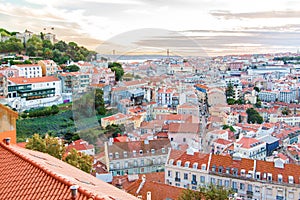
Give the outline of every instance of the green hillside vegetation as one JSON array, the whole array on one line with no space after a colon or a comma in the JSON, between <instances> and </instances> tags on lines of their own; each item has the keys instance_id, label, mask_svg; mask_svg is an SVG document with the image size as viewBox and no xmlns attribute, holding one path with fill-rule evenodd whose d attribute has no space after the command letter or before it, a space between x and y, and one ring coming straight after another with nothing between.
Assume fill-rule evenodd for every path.
<instances>
[{"instance_id":1,"label":"green hillside vegetation","mask_svg":"<svg viewBox=\"0 0 300 200\"><path fill-rule=\"evenodd\" d=\"M40 35L35 35L26 42L26 44L23 44L22 41L14 37L17 32L10 32L0 27L0 32L2 36L12 36L4 42L0 42L0 53L22 53L27 55L33 57L40 59L51 59L60 64L64 64L68 61L74 61L76 62L81 60L84 61L89 61L94 57L96 53L95 51L91 51L84 47L77 44L78 43L72 42L67 43L61 40L54 44L52 44L49 40L45 40L42 32Z\"/></svg>"}]
</instances>

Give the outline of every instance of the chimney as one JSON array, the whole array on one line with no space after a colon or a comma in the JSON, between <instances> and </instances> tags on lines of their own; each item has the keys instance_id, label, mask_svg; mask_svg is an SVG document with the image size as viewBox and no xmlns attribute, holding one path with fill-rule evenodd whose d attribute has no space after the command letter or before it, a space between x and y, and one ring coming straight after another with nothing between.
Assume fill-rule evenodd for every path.
<instances>
[{"instance_id":1,"label":"chimney","mask_svg":"<svg viewBox=\"0 0 300 200\"><path fill-rule=\"evenodd\" d=\"M147 200L151 200L151 192L149 190L147 193Z\"/></svg>"},{"instance_id":2,"label":"chimney","mask_svg":"<svg viewBox=\"0 0 300 200\"><path fill-rule=\"evenodd\" d=\"M71 197L72 199L76 199L78 191L78 187L80 186L77 185L74 185L70 186L71 193Z\"/></svg>"},{"instance_id":3,"label":"chimney","mask_svg":"<svg viewBox=\"0 0 300 200\"><path fill-rule=\"evenodd\" d=\"M7 145L9 145L11 140L11 139L12 138L8 137L4 139L4 143Z\"/></svg>"}]
</instances>

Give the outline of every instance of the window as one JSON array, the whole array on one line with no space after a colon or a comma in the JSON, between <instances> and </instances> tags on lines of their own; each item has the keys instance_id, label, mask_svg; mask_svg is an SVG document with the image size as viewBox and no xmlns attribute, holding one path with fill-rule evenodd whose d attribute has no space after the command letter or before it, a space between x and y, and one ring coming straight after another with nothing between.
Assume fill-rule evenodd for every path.
<instances>
[{"instance_id":1,"label":"window","mask_svg":"<svg viewBox=\"0 0 300 200\"><path fill-rule=\"evenodd\" d=\"M213 165L212 168L212 172L216 172L216 165Z\"/></svg>"},{"instance_id":2,"label":"window","mask_svg":"<svg viewBox=\"0 0 300 200\"><path fill-rule=\"evenodd\" d=\"M252 192L252 188L253 188L251 184L248 184L248 186L247 190L251 192Z\"/></svg>"},{"instance_id":3,"label":"window","mask_svg":"<svg viewBox=\"0 0 300 200\"><path fill-rule=\"evenodd\" d=\"M291 185L292 184L294 183L294 179L293 176L288 176L288 181Z\"/></svg>"},{"instance_id":4,"label":"window","mask_svg":"<svg viewBox=\"0 0 300 200\"><path fill-rule=\"evenodd\" d=\"M269 173L267 175L267 179L270 183L272 180L272 175L273 174Z\"/></svg>"},{"instance_id":5,"label":"window","mask_svg":"<svg viewBox=\"0 0 300 200\"><path fill-rule=\"evenodd\" d=\"M151 153L154 154L155 154L155 149L151 149Z\"/></svg>"},{"instance_id":6,"label":"window","mask_svg":"<svg viewBox=\"0 0 300 200\"><path fill-rule=\"evenodd\" d=\"M173 165L174 160L172 159L170 159L169 162L170 165Z\"/></svg>"},{"instance_id":7,"label":"window","mask_svg":"<svg viewBox=\"0 0 300 200\"><path fill-rule=\"evenodd\" d=\"M193 169L197 169L198 167L198 163L194 163L193 165Z\"/></svg>"},{"instance_id":8,"label":"window","mask_svg":"<svg viewBox=\"0 0 300 200\"><path fill-rule=\"evenodd\" d=\"M222 186L222 180L220 179L217 180L217 185L220 186Z\"/></svg>"},{"instance_id":9,"label":"window","mask_svg":"<svg viewBox=\"0 0 300 200\"><path fill-rule=\"evenodd\" d=\"M186 138L183 138L183 142L186 142Z\"/></svg>"},{"instance_id":10,"label":"window","mask_svg":"<svg viewBox=\"0 0 300 200\"><path fill-rule=\"evenodd\" d=\"M256 172L256 174L255 178L258 180L260 180L260 172Z\"/></svg>"},{"instance_id":11,"label":"window","mask_svg":"<svg viewBox=\"0 0 300 200\"><path fill-rule=\"evenodd\" d=\"M282 183L283 178L281 174L278 174L278 182L281 183Z\"/></svg>"},{"instance_id":12,"label":"window","mask_svg":"<svg viewBox=\"0 0 300 200\"><path fill-rule=\"evenodd\" d=\"M176 172L175 175L176 173L175 178L180 178L180 172Z\"/></svg>"},{"instance_id":13,"label":"window","mask_svg":"<svg viewBox=\"0 0 300 200\"><path fill-rule=\"evenodd\" d=\"M228 166L226 169L226 174L229 174L230 172L230 168Z\"/></svg>"},{"instance_id":14,"label":"window","mask_svg":"<svg viewBox=\"0 0 300 200\"><path fill-rule=\"evenodd\" d=\"M134 160L134 165L136 168L138 164L137 160Z\"/></svg>"},{"instance_id":15,"label":"window","mask_svg":"<svg viewBox=\"0 0 300 200\"><path fill-rule=\"evenodd\" d=\"M139 153L141 155L143 155L143 150L140 150Z\"/></svg>"},{"instance_id":16,"label":"window","mask_svg":"<svg viewBox=\"0 0 300 200\"><path fill-rule=\"evenodd\" d=\"M119 158L119 153L117 151L115 154L115 158L119 159L117 158Z\"/></svg>"},{"instance_id":17,"label":"window","mask_svg":"<svg viewBox=\"0 0 300 200\"><path fill-rule=\"evenodd\" d=\"M224 186L228 188L229 186L229 180L225 180Z\"/></svg>"},{"instance_id":18,"label":"window","mask_svg":"<svg viewBox=\"0 0 300 200\"><path fill-rule=\"evenodd\" d=\"M241 169L241 176L245 176L245 169Z\"/></svg>"},{"instance_id":19,"label":"window","mask_svg":"<svg viewBox=\"0 0 300 200\"><path fill-rule=\"evenodd\" d=\"M128 158L126 157L128 156L126 151L123 152L124 158Z\"/></svg>"},{"instance_id":20,"label":"window","mask_svg":"<svg viewBox=\"0 0 300 200\"><path fill-rule=\"evenodd\" d=\"M109 158L112 159L113 158L113 154L111 153L109 153Z\"/></svg>"},{"instance_id":21,"label":"window","mask_svg":"<svg viewBox=\"0 0 300 200\"><path fill-rule=\"evenodd\" d=\"M244 191L245 189L245 184L244 183L240 183L240 190Z\"/></svg>"},{"instance_id":22,"label":"window","mask_svg":"<svg viewBox=\"0 0 300 200\"><path fill-rule=\"evenodd\" d=\"M232 187L233 189L237 189L237 182L233 181L232 183Z\"/></svg>"},{"instance_id":23,"label":"window","mask_svg":"<svg viewBox=\"0 0 300 200\"><path fill-rule=\"evenodd\" d=\"M133 150L133 155L135 158L136 154L136 150Z\"/></svg>"},{"instance_id":24,"label":"window","mask_svg":"<svg viewBox=\"0 0 300 200\"><path fill-rule=\"evenodd\" d=\"M194 174L192 174L192 181L196 181L196 175Z\"/></svg>"},{"instance_id":25,"label":"window","mask_svg":"<svg viewBox=\"0 0 300 200\"><path fill-rule=\"evenodd\" d=\"M200 181L201 183L205 183L205 176L200 176Z\"/></svg>"},{"instance_id":26,"label":"window","mask_svg":"<svg viewBox=\"0 0 300 200\"><path fill-rule=\"evenodd\" d=\"M206 170L206 164L202 164L201 166L201 170Z\"/></svg>"},{"instance_id":27,"label":"window","mask_svg":"<svg viewBox=\"0 0 300 200\"><path fill-rule=\"evenodd\" d=\"M222 173L223 171L223 167L221 165L218 169L218 173Z\"/></svg>"},{"instance_id":28,"label":"window","mask_svg":"<svg viewBox=\"0 0 300 200\"><path fill-rule=\"evenodd\" d=\"M172 171L168 170L168 177L172 177Z\"/></svg>"},{"instance_id":29,"label":"window","mask_svg":"<svg viewBox=\"0 0 300 200\"><path fill-rule=\"evenodd\" d=\"M216 182L215 178L211 178L210 183L211 181L211 184L215 185L216 183Z\"/></svg>"},{"instance_id":30,"label":"window","mask_svg":"<svg viewBox=\"0 0 300 200\"><path fill-rule=\"evenodd\" d=\"M186 163L185 161L185 167L189 167L190 163L188 160Z\"/></svg>"},{"instance_id":31,"label":"window","mask_svg":"<svg viewBox=\"0 0 300 200\"><path fill-rule=\"evenodd\" d=\"M144 166L144 159L142 159L140 164L142 165L140 166Z\"/></svg>"},{"instance_id":32,"label":"window","mask_svg":"<svg viewBox=\"0 0 300 200\"><path fill-rule=\"evenodd\" d=\"M128 161L125 161L124 166L126 168L128 168Z\"/></svg>"},{"instance_id":33,"label":"window","mask_svg":"<svg viewBox=\"0 0 300 200\"><path fill-rule=\"evenodd\" d=\"M187 180L188 178L188 173L184 173L184 180Z\"/></svg>"},{"instance_id":34,"label":"window","mask_svg":"<svg viewBox=\"0 0 300 200\"><path fill-rule=\"evenodd\" d=\"M181 166L181 160L178 160L177 162L177 166Z\"/></svg>"},{"instance_id":35,"label":"window","mask_svg":"<svg viewBox=\"0 0 300 200\"><path fill-rule=\"evenodd\" d=\"M294 199L294 193L292 192L288 192L288 198L290 199Z\"/></svg>"},{"instance_id":36,"label":"window","mask_svg":"<svg viewBox=\"0 0 300 200\"><path fill-rule=\"evenodd\" d=\"M114 169L114 163L113 165L111 162L110 167L111 170Z\"/></svg>"},{"instance_id":37,"label":"window","mask_svg":"<svg viewBox=\"0 0 300 200\"><path fill-rule=\"evenodd\" d=\"M165 148L162 148L162 153L165 153Z\"/></svg>"},{"instance_id":38,"label":"window","mask_svg":"<svg viewBox=\"0 0 300 200\"><path fill-rule=\"evenodd\" d=\"M232 174L236 176L238 175L238 169L234 168L232 170Z\"/></svg>"}]
</instances>

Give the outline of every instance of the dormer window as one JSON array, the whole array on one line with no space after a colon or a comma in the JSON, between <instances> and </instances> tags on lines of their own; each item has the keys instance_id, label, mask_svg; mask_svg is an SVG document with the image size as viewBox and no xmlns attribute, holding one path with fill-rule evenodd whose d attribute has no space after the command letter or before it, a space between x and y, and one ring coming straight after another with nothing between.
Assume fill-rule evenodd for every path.
<instances>
[{"instance_id":1,"label":"dormer window","mask_svg":"<svg viewBox=\"0 0 300 200\"><path fill-rule=\"evenodd\" d=\"M117 158L119 158L119 153L117 151L115 154L115 158L119 159Z\"/></svg>"},{"instance_id":2,"label":"dormer window","mask_svg":"<svg viewBox=\"0 0 300 200\"><path fill-rule=\"evenodd\" d=\"M123 152L124 158L128 158L126 157L128 156L126 151Z\"/></svg>"},{"instance_id":3,"label":"dormer window","mask_svg":"<svg viewBox=\"0 0 300 200\"><path fill-rule=\"evenodd\" d=\"M151 149L151 154L155 154L155 149Z\"/></svg>"},{"instance_id":4,"label":"dormer window","mask_svg":"<svg viewBox=\"0 0 300 200\"><path fill-rule=\"evenodd\" d=\"M223 167L221 165L218 169L218 173L221 173L219 174L223 173Z\"/></svg>"},{"instance_id":5,"label":"dormer window","mask_svg":"<svg viewBox=\"0 0 300 200\"><path fill-rule=\"evenodd\" d=\"M165 148L162 148L162 153L165 153Z\"/></svg>"},{"instance_id":6,"label":"dormer window","mask_svg":"<svg viewBox=\"0 0 300 200\"><path fill-rule=\"evenodd\" d=\"M283 178L281 174L278 174L278 183L282 183L283 182Z\"/></svg>"},{"instance_id":7,"label":"dormer window","mask_svg":"<svg viewBox=\"0 0 300 200\"><path fill-rule=\"evenodd\" d=\"M113 157L113 153L109 153L109 158L112 159Z\"/></svg>"},{"instance_id":8,"label":"dormer window","mask_svg":"<svg viewBox=\"0 0 300 200\"><path fill-rule=\"evenodd\" d=\"M241 169L241 176L245 176L245 171L246 173L245 169Z\"/></svg>"},{"instance_id":9,"label":"dormer window","mask_svg":"<svg viewBox=\"0 0 300 200\"><path fill-rule=\"evenodd\" d=\"M170 165L173 165L174 161L173 159L170 159L169 162Z\"/></svg>"},{"instance_id":10,"label":"dormer window","mask_svg":"<svg viewBox=\"0 0 300 200\"><path fill-rule=\"evenodd\" d=\"M290 184L294 184L294 177L292 176L288 176L288 181Z\"/></svg>"},{"instance_id":11,"label":"dormer window","mask_svg":"<svg viewBox=\"0 0 300 200\"><path fill-rule=\"evenodd\" d=\"M228 166L226 169L226 174L229 174L230 172L230 168Z\"/></svg>"},{"instance_id":12,"label":"dormer window","mask_svg":"<svg viewBox=\"0 0 300 200\"><path fill-rule=\"evenodd\" d=\"M216 172L216 165L213 165L212 168L212 172Z\"/></svg>"},{"instance_id":13,"label":"dormer window","mask_svg":"<svg viewBox=\"0 0 300 200\"><path fill-rule=\"evenodd\" d=\"M260 177L261 173L260 172L256 172L256 174L255 178L258 180L260 180Z\"/></svg>"},{"instance_id":14,"label":"dormer window","mask_svg":"<svg viewBox=\"0 0 300 200\"><path fill-rule=\"evenodd\" d=\"M133 150L133 155L135 158L136 154L136 150Z\"/></svg>"},{"instance_id":15,"label":"dormer window","mask_svg":"<svg viewBox=\"0 0 300 200\"><path fill-rule=\"evenodd\" d=\"M206 164L202 164L201 166L201 170L206 170Z\"/></svg>"},{"instance_id":16,"label":"dormer window","mask_svg":"<svg viewBox=\"0 0 300 200\"><path fill-rule=\"evenodd\" d=\"M181 160L178 160L177 162L177 166L181 166Z\"/></svg>"},{"instance_id":17,"label":"dormer window","mask_svg":"<svg viewBox=\"0 0 300 200\"><path fill-rule=\"evenodd\" d=\"M272 175L273 174L269 173L267 175L267 179L270 183L272 180Z\"/></svg>"},{"instance_id":18,"label":"dormer window","mask_svg":"<svg viewBox=\"0 0 300 200\"><path fill-rule=\"evenodd\" d=\"M194 163L193 165L193 169L197 169L198 167L198 163Z\"/></svg>"},{"instance_id":19,"label":"dormer window","mask_svg":"<svg viewBox=\"0 0 300 200\"><path fill-rule=\"evenodd\" d=\"M143 150L140 150L139 153L141 155L143 155Z\"/></svg>"},{"instance_id":20,"label":"dormer window","mask_svg":"<svg viewBox=\"0 0 300 200\"><path fill-rule=\"evenodd\" d=\"M234 168L232 170L232 174L235 176L239 175L238 174L238 169Z\"/></svg>"},{"instance_id":21,"label":"dormer window","mask_svg":"<svg viewBox=\"0 0 300 200\"><path fill-rule=\"evenodd\" d=\"M190 163L188 160L186 163L185 161L185 167L189 167Z\"/></svg>"}]
</instances>

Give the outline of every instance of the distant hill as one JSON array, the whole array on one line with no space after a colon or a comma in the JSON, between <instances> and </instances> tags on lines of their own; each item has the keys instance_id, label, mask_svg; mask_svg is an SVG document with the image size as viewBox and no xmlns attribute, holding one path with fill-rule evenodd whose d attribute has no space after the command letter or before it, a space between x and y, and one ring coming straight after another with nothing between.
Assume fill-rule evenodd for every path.
<instances>
[{"instance_id":1,"label":"distant hill","mask_svg":"<svg viewBox=\"0 0 300 200\"><path fill-rule=\"evenodd\" d=\"M91 51L86 48L82 46L78 46L75 42L71 42L67 43L61 40L54 44L53 44L48 40L44 39L43 33L33 35L31 38L24 43L21 40L14 37L17 32L10 32L4 28L0 28L1 36L11 37L9 39L4 41L0 41L0 53L20 53L25 54L31 57L42 59L51 59L60 64L64 64L71 60L76 62L81 60L85 61L89 61L96 55L96 51Z\"/></svg>"}]
</instances>

